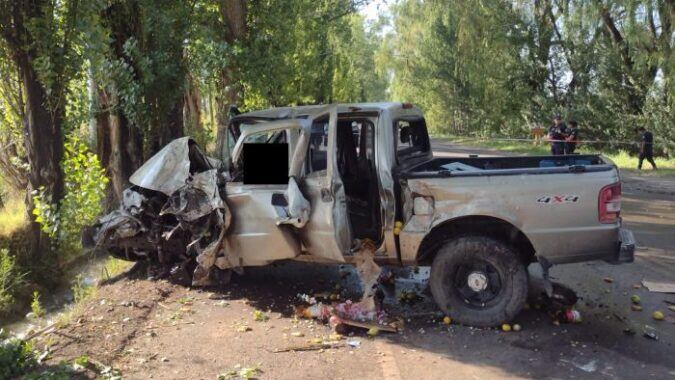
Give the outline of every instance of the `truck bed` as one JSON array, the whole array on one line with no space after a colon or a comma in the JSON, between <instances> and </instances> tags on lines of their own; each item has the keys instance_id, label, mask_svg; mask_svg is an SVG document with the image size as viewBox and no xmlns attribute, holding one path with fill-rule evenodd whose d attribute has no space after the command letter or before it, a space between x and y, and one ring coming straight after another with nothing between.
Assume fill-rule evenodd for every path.
<instances>
[{"instance_id":1,"label":"truck bed","mask_svg":"<svg viewBox=\"0 0 675 380\"><path fill-rule=\"evenodd\" d=\"M565 156L530 156L508 157L470 157L466 158L456 157L437 157L409 168L400 173L401 178L426 178L456 176L516 175L521 174L536 174L577 172L590 172L610 170L615 166L610 162L606 161L599 155L569 155Z\"/></svg>"}]
</instances>

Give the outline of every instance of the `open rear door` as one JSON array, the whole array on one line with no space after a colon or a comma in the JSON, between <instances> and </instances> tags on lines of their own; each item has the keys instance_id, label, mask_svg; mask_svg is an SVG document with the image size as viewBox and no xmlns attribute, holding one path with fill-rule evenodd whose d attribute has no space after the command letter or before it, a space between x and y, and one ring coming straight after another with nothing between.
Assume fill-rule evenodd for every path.
<instances>
[{"instance_id":1,"label":"open rear door","mask_svg":"<svg viewBox=\"0 0 675 380\"><path fill-rule=\"evenodd\" d=\"M308 148L304 167L306 173L301 182L302 192L312 205L308 223L300 231L306 251L320 260L330 262L344 262L344 254L348 252L351 247L352 236L347 211L347 204L344 188L337 165L337 106L331 106L314 114L308 119L311 123Z\"/></svg>"}]
</instances>

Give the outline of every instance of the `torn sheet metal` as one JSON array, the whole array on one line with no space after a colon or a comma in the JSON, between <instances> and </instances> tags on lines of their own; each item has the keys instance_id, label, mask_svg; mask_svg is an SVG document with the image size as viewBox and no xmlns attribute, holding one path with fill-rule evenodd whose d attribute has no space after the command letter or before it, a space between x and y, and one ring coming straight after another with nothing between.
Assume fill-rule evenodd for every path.
<instances>
[{"instance_id":1,"label":"torn sheet metal","mask_svg":"<svg viewBox=\"0 0 675 380\"><path fill-rule=\"evenodd\" d=\"M642 280L642 285L647 288L650 292L669 293L675 293L675 282L662 282L646 280Z\"/></svg>"},{"instance_id":2,"label":"torn sheet metal","mask_svg":"<svg viewBox=\"0 0 675 380\"><path fill-rule=\"evenodd\" d=\"M140 220L135 217L125 209L118 209L106 215L99 220L100 227L94 236L94 241L99 242L110 240L122 239L132 237L140 233L147 231L147 229Z\"/></svg>"},{"instance_id":3,"label":"torn sheet metal","mask_svg":"<svg viewBox=\"0 0 675 380\"><path fill-rule=\"evenodd\" d=\"M189 137L182 137L169 143L147 161L129 178L129 182L146 189L158 191L167 195L171 195L184 186L190 175L190 145L196 143ZM201 158L206 165L211 165L209 157L203 156Z\"/></svg>"},{"instance_id":4,"label":"torn sheet metal","mask_svg":"<svg viewBox=\"0 0 675 380\"><path fill-rule=\"evenodd\" d=\"M375 263L374 258L376 250L375 244L371 241L367 239L362 242L360 247L354 256L354 261L364 293L362 298L358 304L361 309L368 311L376 311L375 294L375 288L382 269Z\"/></svg>"},{"instance_id":5,"label":"torn sheet metal","mask_svg":"<svg viewBox=\"0 0 675 380\"><path fill-rule=\"evenodd\" d=\"M298 228L303 228L309 219L311 208L309 201L304 196L300 190L294 177L290 177L288 187L284 195L288 203L287 212L288 210L288 217L284 220L277 221L281 224L290 224Z\"/></svg>"},{"instance_id":6,"label":"torn sheet metal","mask_svg":"<svg viewBox=\"0 0 675 380\"><path fill-rule=\"evenodd\" d=\"M120 209L123 209L134 215L137 215L141 212L143 203L147 199L140 193L131 189L125 189L123 192Z\"/></svg>"},{"instance_id":7,"label":"torn sheet metal","mask_svg":"<svg viewBox=\"0 0 675 380\"><path fill-rule=\"evenodd\" d=\"M222 209L226 208L225 203L220 196L218 186L218 174L216 169L212 169L201 173L197 173L183 186L171 195L160 215L173 214L183 221L188 222L192 222L207 215L217 209Z\"/></svg>"}]
</instances>

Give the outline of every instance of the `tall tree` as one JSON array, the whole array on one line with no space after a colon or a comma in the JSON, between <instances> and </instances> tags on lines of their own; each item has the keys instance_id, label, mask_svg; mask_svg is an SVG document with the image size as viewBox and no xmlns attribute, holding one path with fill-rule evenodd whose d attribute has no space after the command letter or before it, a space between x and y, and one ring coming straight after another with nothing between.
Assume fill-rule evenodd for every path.
<instances>
[{"instance_id":1,"label":"tall tree","mask_svg":"<svg viewBox=\"0 0 675 380\"><path fill-rule=\"evenodd\" d=\"M33 196L35 191L42 190L49 202L57 204L64 195L63 178L60 163L63 156L63 143L62 128L65 110L65 90L73 69L69 60L77 15L77 2L54 2L46 0L1 0L0 5L0 34L6 43L12 59L18 70L25 101L24 140L26 155L29 166L28 187L26 198L26 205L30 220L30 251L33 257L38 258L50 250L51 246L48 236L42 232L32 213L34 207Z\"/></svg>"}]
</instances>

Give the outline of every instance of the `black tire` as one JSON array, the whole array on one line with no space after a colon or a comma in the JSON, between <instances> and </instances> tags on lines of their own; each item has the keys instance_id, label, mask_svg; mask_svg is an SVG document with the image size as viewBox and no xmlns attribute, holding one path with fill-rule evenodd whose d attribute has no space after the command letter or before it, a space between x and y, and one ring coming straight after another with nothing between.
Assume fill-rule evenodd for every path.
<instances>
[{"instance_id":1,"label":"black tire","mask_svg":"<svg viewBox=\"0 0 675 380\"><path fill-rule=\"evenodd\" d=\"M528 290L528 279L526 267L511 247L495 239L481 236L467 236L450 240L439 248L432 264L430 279L431 292L437 304L444 312L455 320L463 324L481 327L495 326L511 320L520 312L526 301Z\"/></svg>"}]
</instances>

